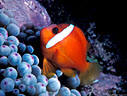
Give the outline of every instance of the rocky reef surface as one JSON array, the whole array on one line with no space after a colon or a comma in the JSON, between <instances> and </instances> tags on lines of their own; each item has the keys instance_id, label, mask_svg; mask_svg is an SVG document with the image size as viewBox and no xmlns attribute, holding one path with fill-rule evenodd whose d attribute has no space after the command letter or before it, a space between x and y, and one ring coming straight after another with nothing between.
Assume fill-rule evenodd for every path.
<instances>
[{"instance_id":1,"label":"rocky reef surface","mask_svg":"<svg viewBox=\"0 0 127 96\"><path fill-rule=\"evenodd\" d=\"M18 25L21 26L26 23L30 23L29 22L34 24L38 26L45 26L50 24L51 22L50 18L45 8L39 4L36 0L0 0L0 7L7 12L4 13L8 14L8 15L16 20Z\"/></svg>"}]
</instances>

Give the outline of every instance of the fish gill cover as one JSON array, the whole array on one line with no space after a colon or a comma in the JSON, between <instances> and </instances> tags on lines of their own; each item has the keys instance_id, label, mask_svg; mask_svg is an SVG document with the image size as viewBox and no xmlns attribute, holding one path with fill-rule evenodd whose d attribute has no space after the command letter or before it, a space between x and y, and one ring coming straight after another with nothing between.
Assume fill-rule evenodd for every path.
<instances>
[{"instance_id":1,"label":"fish gill cover","mask_svg":"<svg viewBox=\"0 0 127 96\"><path fill-rule=\"evenodd\" d=\"M111 34L107 33L102 33L96 30L96 8L93 1L89 0L85 0L82 2L72 1L78 3L76 4L70 2L62 0L0 0L0 6L1 10L0 11L0 96L56 96L99 96L105 96L118 95L118 94L122 95L126 95L127 91L127 87L126 72L120 72L117 67L120 61L120 52L118 48L119 46L119 42L114 41ZM56 73L52 73L47 76L43 75L41 70L42 66L42 54L40 54L40 30L44 27L50 25L52 22L57 24L64 23L71 23L80 27L84 32L84 33L91 45L91 47L88 52L87 57L88 62L97 62L101 65L102 71L99 77L93 84L88 85L80 86L80 81L78 76L71 78L66 77L61 70L57 70ZM84 10L85 14L80 13L80 10Z\"/></svg>"}]
</instances>

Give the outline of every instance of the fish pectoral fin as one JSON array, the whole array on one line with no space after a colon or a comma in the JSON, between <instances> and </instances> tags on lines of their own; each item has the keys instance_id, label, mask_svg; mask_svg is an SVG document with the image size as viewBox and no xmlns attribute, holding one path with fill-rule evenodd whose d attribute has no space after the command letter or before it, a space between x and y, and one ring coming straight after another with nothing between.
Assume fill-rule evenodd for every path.
<instances>
[{"instance_id":1,"label":"fish pectoral fin","mask_svg":"<svg viewBox=\"0 0 127 96\"><path fill-rule=\"evenodd\" d=\"M76 76L76 72L74 70L67 68L62 68L61 70L66 76L71 77L75 77Z\"/></svg>"},{"instance_id":2,"label":"fish pectoral fin","mask_svg":"<svg viewBox=\"0 0 127 96\"><path fill-rule=\"evenodd\" d=\"M56 71L56 67L51 64L46 58L44 58L43 63L43 73L44 75L48 75L50 73L55 73Z\"/></svg>"}]
</instances>

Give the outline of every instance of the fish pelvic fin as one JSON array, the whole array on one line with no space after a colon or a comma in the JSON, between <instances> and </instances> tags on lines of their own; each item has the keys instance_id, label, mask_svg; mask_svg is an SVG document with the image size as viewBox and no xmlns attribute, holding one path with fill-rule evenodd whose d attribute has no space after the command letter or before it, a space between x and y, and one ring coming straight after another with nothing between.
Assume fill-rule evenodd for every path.
<instances>
[{"instance_id":1,"label":"fish pelvic fin","mask_svg":"<svg viewBox=\"0 0 127 96\"><path fill-rule=\"evenodd\" d=\"M79 76L81 84L82 85L84 85L87 84L85 85L92 84L95 79L96 81L96 79L99 75L101 70L100 69L100 65L97 63L92 63L86 62L88 65L88 69L84 72L80 72Z\"/></svg>"},{"instance_id":2,"label":"fish pelvic fin","mask_svg":"<svg viewBox=\"0 0 127 96\"><path fill-rule=\"evenodd\" d=\"M72 69L66 68L61 68L61 70L64 74L65 75L69 77L75 77L76 76L76 72Z\"/></svg>"},{"instance_id":3,"label":"fish pelvic fin","mask_svg":"<svg viewBox=\"0 0 127 96\"><path fill-rule=\"evenodd\" d=\"M56 67L52 64L45 58L44 57L43 64L43 74L47 76L49 75L47 74L54 73L56 72Z\"/></svg>"}]
</instances>

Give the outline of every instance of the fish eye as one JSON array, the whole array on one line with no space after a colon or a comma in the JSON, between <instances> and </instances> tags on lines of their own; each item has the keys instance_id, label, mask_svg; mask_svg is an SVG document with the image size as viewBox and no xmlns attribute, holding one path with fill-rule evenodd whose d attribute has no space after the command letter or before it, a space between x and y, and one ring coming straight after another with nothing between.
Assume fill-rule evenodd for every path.
<instances>
[{"instance_id":1,"label":"fish eye","mask_svg":"<svg viewBox=\"0 0 127 96\"><path fill-rule=\"evenodd\" d=\"M55 35L56 34L58 33L58 28L56 27L52 29L52 31Z\"/></svg>"}]
</instances>

